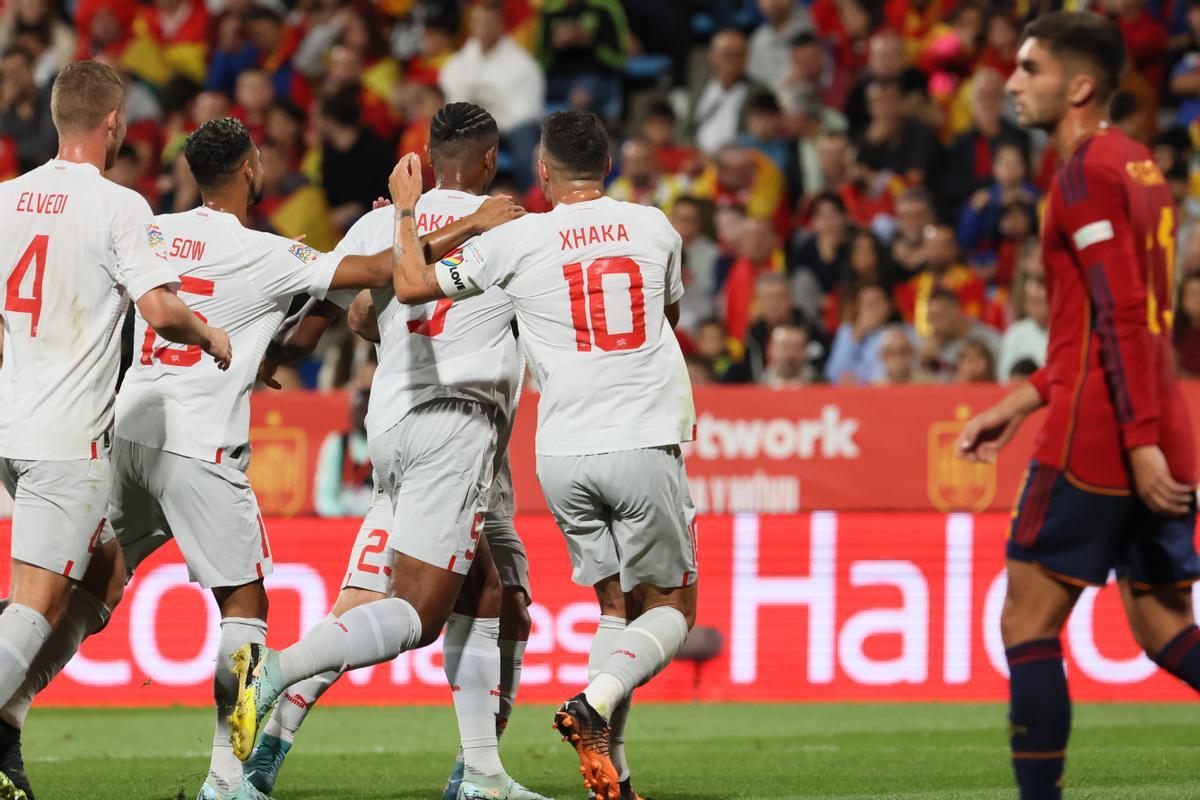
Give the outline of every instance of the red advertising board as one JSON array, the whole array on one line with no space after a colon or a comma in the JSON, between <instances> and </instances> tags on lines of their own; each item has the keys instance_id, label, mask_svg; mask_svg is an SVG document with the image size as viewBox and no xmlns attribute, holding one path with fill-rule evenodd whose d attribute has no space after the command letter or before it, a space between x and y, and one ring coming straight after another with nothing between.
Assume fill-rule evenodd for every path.
<instances>
[{"instance_id":1,"label":"red advertising board","mask_svg":"<svg viewBox=\"0 0 1200 800\"><path fill-rule=\"evenodd\" d=\"M1007 514L817 513L794 515L709 515L700 519L699 625L717 630L723 642L720 654L704 665L680 660L638 693L646 700L1000 700L1006 696L1005 668L998 621L1004 588L1002 570ZM38 702L47 705L203 705L209 702L219 622L212 600L189 580L175 546L169 543L140 569L108 628L92 639ZM561 701L585 683L587 651L598 613L590 591L570 584L565 547L549 515L521 515L516 522L531 555L534 629L524 664L521 702L544 704ZM1127 631L1115 588L1086 592L1063 637L1073 697L1083 700L1188 700L1193 694L1157 670L1137 649ZM343 575L356 521L295 518L268 522L277 571L267 580L271 599L269 642L286 646L326 613ZM328 702L348 705L447 701L437 645L352 674L328 695ZM8 525L0 522L0 547L7 547Z\"/></svg>"},{"instance_id":2,"label":"red advertising board","mask_svg":"<svg viewBox=\"0 0 1200 800\"><path fill-rule=\"evenodd\" d=\"M883 388L818 387L779 391L754 387L703 387L696 389L697 439L685 449L693 497L702 513L746 512L784 514L826 509L842 511L1004 511L1010 507L1030 454L1041 416L1032 417L996 465L971 465L954 458L954 442L967 417L996 401L1005 389L992 385L923 386ZM254 396L252 415L253 456L250 475L266 514L278 515L311 514L313 473L318 450L327 436L343 430L349 415L344 393L259 393ZM524 395L510 449L520 512L541 514L546 508L535 475L536 394ZM1200 410L1200 381L1184 387L1191 406Z\"/></svg>"}]
</instances>

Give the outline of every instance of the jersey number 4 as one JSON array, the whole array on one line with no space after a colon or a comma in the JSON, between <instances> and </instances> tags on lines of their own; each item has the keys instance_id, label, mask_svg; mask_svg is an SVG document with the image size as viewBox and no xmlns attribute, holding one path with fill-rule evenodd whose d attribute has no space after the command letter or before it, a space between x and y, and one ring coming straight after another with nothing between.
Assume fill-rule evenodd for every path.
<instances>
[{"instance_id":1,"label":"jersey number 4","mask_svg":"<svg viewBox=\"0 0 1200 800\"><path fill-rule=\"evenodd\" d=\"M203 356L202 348L198 345L191 345L184 347L173 347L166 343L156 347L157 334L148 324L142 346L140 363L149 367L156 360L165 365L180 367L191 367L198 363ZM213 296L215 285L213 281L186 276L182 276L179 292L211 297ZM198 312L194 312L201 321L208 322L207 318Z\"/></svg>"},{"instance_id":2,"label":"jersey number 4","mask_svg":"<svg viewBox=\"0 0 1200 800\"><path fill-rule=\"evenodd\" d=\"M628 257L599 258L585 267L580 262L563 266L563 274L568 283L572 319L578 351L590 351L593 345L606 352L638 349L646 342L645 306L642 275L638 264ZM629 291L633 331L611 334L608 328L606 303L602 279L607 275L627 275L629 279Z\"/></svg>"},{"instance_id":3,"label":"jersey number 4","mask_svg":"<svg viewBox=\"0 0 1200 800\"><path fill-rule=\"evenodd\" d=\"M36 337L42 308L42 290L45 267L47 259L48 236L43 234L35 235L19 260L7 283L4 310L8 311L29 314L31 318L30 327L30 337ZM31 296L25 298L21 294L21 286L32 263L34 269Z\"/></svg>"}]
</instances>

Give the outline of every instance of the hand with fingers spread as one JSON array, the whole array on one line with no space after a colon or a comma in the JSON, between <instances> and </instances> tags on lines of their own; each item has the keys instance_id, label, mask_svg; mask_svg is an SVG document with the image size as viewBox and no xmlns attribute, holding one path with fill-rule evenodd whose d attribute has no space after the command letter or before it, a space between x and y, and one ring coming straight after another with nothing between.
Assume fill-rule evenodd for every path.
<instances>
[{"instance_id":1,"label":"hand with fingers spread","mask_svg":"<svg viewBox=\"0 0 1200 800\"><path fill-rule=\"evenodd\" d=\"M1195 504L1195 488L1177 482L1171 475L1167 461L1161 449L1156 444L1134 448L1128 451L1128 457L1133 475L1136 492L1145 504L1155 513L1168 516L1184 516Z\"/></svg>"},{"instance_id":2,"label":"hand with fingers spread","mask_svg":"<svg viewBox=\"0 0 1200 800\"><path fill-rule=\"evenodd\" d=\"M474 213L471 218L474 223L473 229L481 233L518 218L526 213L524 208L514 202L511 197L504 195L498 195L486 199Z\"/></svg>"}]
</instances>

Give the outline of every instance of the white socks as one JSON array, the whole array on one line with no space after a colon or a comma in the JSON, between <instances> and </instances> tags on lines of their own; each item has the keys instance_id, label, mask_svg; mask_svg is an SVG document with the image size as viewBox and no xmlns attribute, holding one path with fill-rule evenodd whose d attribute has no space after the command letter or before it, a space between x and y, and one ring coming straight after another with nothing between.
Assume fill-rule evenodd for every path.
<instances>
[{"instance_id":1,"label":"white socks","mask_svg":"<svg viewBox=\"0 0 1200 800\"><path fill-rule=\"evenodd\" d=\"M265 729L265 733L290 743L317 701L343 673L336 670L330 670L302 681L289 687L280 699L277 707ZM337 617L330 613L314 626L310 634L322 627L331 626L337 622Z\"/></svg>"},{"instance_id":2,"label":"white socks","mask_svg":"<svg viewBox=\"0 0 1200 800\"><path fill-rule=\"evenodd\" d=\"M67 664L87 637L104 627L112 611L100 600L83 588L73 587L69 598L67 610L58 626L51 634L28 669L24 680L0 712L0 719L17 728L22 728L33 699Z\"/></svg>"},{"instance_id":3,"label":"white socks","mask_svg":"<svg viewBox=\"0 0 1200 800\"><path fill-rule=\"evenodd\" d=\"M646 682L668 665L688 635L687 621L683 614L673 607L660 606L647 611L631 623L618 635L610 653L584 693L588 703L607 719L611 718L617 706L632 693L635 688Z\"/></svg>"},{"instance_id":4,"label":"white socks","mask_svg":"<svg viewBox=\"0 0 1200 800\"><path fill-rule=\"evenodd\" d=\"M626 627L626 619L602 614L589 653L588 671L589 681L596 679L607 659L615 647L617 639ZM623 734L631 700L631 695L617 705L609 719L610 733L610 758L618 772L620 781L629 778L629 767L624 751L624 741Z\"/></svg>"},{"instance_id":5,"label":"white socks","mask_svg":"<svg viewBox=\"0 0 1200 800\"><path fill-rule=\"evenodd\" d=\"M421 637L422 625L419 616L409 603L399 598L387 598L368 603L350 610L331 625L318 625L300 641L278 654L283 683L288 686L331 670L341 672L388 661L414 647Z\"/></svg>"},{"instance_id":6,"label":"white socks","mask_svg":"<svg viewBox=\"0 0 1200 800\"><path fill-rule=\"evenodd\" d=\"M265 644L267 628L265 621L258 619L227 617L222 619L220 637L213 683L216 717L208 783L222 792L236 792L241 786L243 769L242 764L233 753L228 722L228 717L237 701L237 680L231 669L232 665L231 655L246 643Z\"/></svg>"},{"instance_id":7,"label":"white socks","mask_svg":"<svg viewBox=\"0 0 1200 800\"><path fill-rule=\"evenodd\" d=\"M495 721L496 733L498 738L503 735L513 710L520 683L524 654L528 642L520 640L499 640L500 658L500 694L498 711Z\"/></svg>"},{"instance_id":8,"label":"white socks","mask_svg":"<svg viewBox=\"0 0 1200 800\"><path fill-rule=\"evenodd\" d=\"M7 704L25 680L31 664L51 634L51 625L40 613L28 606L10 603L0 615L0 703Z\"/></svg>"},{"instance_id":9,"label":"white socks","mask_svg":"<svg viewBox=\"0 0 1200 800\"><path fill-rule=\"evenodd\" d=\"M475 783L486 777L504 775L504 770L498 754L496 725L500 696L500 652L498 646L499 618L475 618L452 613L446 624L443 645L444 670L451 688L459 727L464 763L464 778Z\"/></svg>"}]
</instances>

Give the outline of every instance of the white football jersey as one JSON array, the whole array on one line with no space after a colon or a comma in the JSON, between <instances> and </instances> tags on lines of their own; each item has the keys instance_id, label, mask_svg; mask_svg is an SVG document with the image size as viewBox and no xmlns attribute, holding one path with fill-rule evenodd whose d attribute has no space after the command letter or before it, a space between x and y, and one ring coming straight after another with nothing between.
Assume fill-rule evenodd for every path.
<instances>
[{"instance_id":1,"label":"white football jersey","mask_svg":"<svg viewBox=\"0 0 1200 800\"><path fill-rule=\"evenodd\" d=\"M181 277L180 296L208 324L227 330L234 354L229 370L224 372L197 346L175 345L158 338L139 313L134 326L134 358L117 399L117 435L124 439L177 454L218 463L228 454L249 443L249 398L266 348L282 323L293 297L304 292L323 298L343 255L335 253L323 254L297 241L244 227L234 215L202 207L190 211L156 217L169 261Z\"/></svg>"},{"instance_id":2,"label":"white football jersey","mask_svg":"<svg viewBox=\"0 0 1200 800\"><path fill-rule=\"evenodd\" d=\"M495 289L467 302L442 301L408 306L397 301L391 288L372 290L380 333L379 362L373 381L366 424L369 439L383 433L400 421L413 408L434 398L464 398L492 405L508 416L519 377L517 349L510 325L513 318L512 304L503 292ZM427 234L475 211L487 198L458 191L435 189L423 194L416 206L416 221L419 235ZM394 240L394 208L386 207L367 213L352 227L335 251L346 254L372 254L392 247ZM355 292L332 292L328 298L346 309L354 299Z\"/></svg>"},{"instance_id":3,"label":"white football jersey","mask_svg":"<svg viewBox=\"0 0 1200 800\"><path fill-rule=\"evenodd\" d=\"M25 460L67 460L93 458L113 423L114 394L120 359L120 328L131 296L135 301L156 287L178 284L178 278L163 256L150 207L140 195L104 178L94 165L54 160L0 186L0 291L5 292L0 314L3 318L3 364L0 368L0 456Z\"/></svg>"},{"instance_id":4,"label":"white football jersey","mask_svg":"<svg viewBox=\"0 0 1200 800\"><path fill-rule=\"evenodd\" d=\"M525 215L467 243L461 252L443 260L436 268L439 283L448 297L465 298L499 285L513 301L525 351L541 391L536 449L541 455L582 455L675 444L693 439L695 414L688 374L678 342L665 317L665 306L683 297L680 263L681 240L660 209L603 198L592 201L558 205L549 213Z\"/></svg>"}]
</instances>

